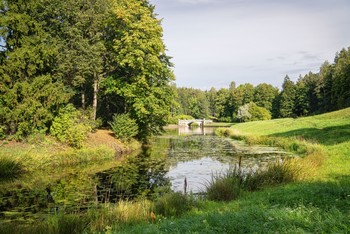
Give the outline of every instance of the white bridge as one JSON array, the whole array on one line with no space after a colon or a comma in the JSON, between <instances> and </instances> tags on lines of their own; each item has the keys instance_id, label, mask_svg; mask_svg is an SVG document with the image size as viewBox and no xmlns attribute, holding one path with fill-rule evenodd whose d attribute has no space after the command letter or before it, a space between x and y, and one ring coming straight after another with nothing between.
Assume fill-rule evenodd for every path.
<instances>
[{"instance_id":1,"label":"white bridge","mask_svg":"<svg viewBox=\"0 0 350 234\"><path fill-rule=\"evenodd\" d=\"M178 125L181 126L189 126L193 123L197 123L200 127L202 127L206 124L214 122L212 120L200 119L183 120L181 120L179 119L178 121Z\"/></svg>"}]
</instances>

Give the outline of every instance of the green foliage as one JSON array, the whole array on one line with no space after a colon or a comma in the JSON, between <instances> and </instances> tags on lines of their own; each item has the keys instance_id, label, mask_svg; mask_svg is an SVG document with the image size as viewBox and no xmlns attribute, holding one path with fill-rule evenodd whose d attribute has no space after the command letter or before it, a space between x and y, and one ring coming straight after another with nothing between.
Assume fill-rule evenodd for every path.
<instances>
[{"instance_id":1,"label":"green foliage","mask_svg":"<svg viewBox=\"0 0 350 234\"><path fill-rule=\"evenodd\" d=\"M278 95L279 91L278 89L269 84L263 83L258 85L254 88L254 103L256 103L256 105L260 107L264 107L266 109L271 112L273 108L274 101Z\"/></svg>"},{"instance_id":2,"label":"green foliage","mask_svg":"<svg viewBox=\"0 0 350 234\"><path fill-rule=\"evenodd\" d=\"M245 122L261 120L267 120L271 119L271 115L269 111L266 109L262 107L257 106L254 102L251 102L251 103L243 105L244 106L239 107L237 114L235 117L241 122Z\"/></svg>"},{"instance_id":3,"label":"green foliage","mask_svg":"<svg viewBox=\"0 0 350 234\"><path fill-rule=\"evenodd\" d=\"M155 134L159 134L166 123L170 108L173 103L172 99L173 95L173 89L170 84L174 77L171 68L172 64L170 63L169 58L165 53L165 46L162 40L162 29L160 25L160 21L155 17L154 8L147 2L141 2L136 0L130 1L123 0L116 2L113 7L115 14L111 24L119 26L115 29L115 37L113 41L114 59L118 65L118 69L115 74L108 78L105 92L107 94L115 94L124 98L126 108L131 117L136 120L139 127L138 137L144 140L148 137Z\"/></svg>"},{"instance_id":4,"label":"green foliage","mask_svg":"<svg viewBox=\"0 0 350 234\"><path fill-rule=\"evenodd\" d=\"M174 117L169 117L168 123L171 124L178 124L178 120L194 119L195 118L189 115L180 114L182 115L172 116Z\"/></svg>"},{"instance_id":5,"label":"green foliage","mask_svg":"<svg viewBox=\"0 0 350 234\"><path fill-rule=\"evenodd\" d=\"M242 180L242 188L247 189L245 190L251 191L281 184L286 183L297 181L301 172L301 167L295 163L294 159L287 159L284 161L279 161L274 163L270 163L266 169L257 171L258 172L248 173Z\"/></svg>"},{"instance_id":6,"label":"green foliage","mask_svg":"<svg viewBox=\"0 0 350 234\"><path fill-rule=\"evenodd\" d=\"M212 175L212 179L205 185L206 189L205 191L207 199L215 201L230 201L238 198L240 193L240 189L241 177L239 170L236 169L238 168L235 168L228 171L228 172L223 175Z\"/></svg>"},{"instance_id":7,"label":"green foliage","mask_svg":"<svg viewBox=\"0 0 350 234\"><path fill-rule=\"evenodd\" d=\"M0 157L0 181L11 180L17 178L23 173L24 169L21 163L18 162L8 157Z\"/></svg>"},{"instance_id":8,"label":"green foliage","mask_svg":"<svg viewBox=\"0 0 350 234\"><path fill-rule=\"evenodd\" d=\"M64 108L61 109L58 115L54 120L50 129L50 133L54 136L60 141L69 145L73 147L80 148L82 147L85 140L87 136L87 133L91 131L91 126L89 126L87 122L88 122L86 117L80 114L80 112L75 109L73 105L69 104Z\"/></svg>"},{"instance_id":9,"label":"green foliage","mask_svg":"<svg viewBox=\"0 0 350 234\"><path fill-rule=\"evenodd\" d=\"M337 109L345 108L350 106L350 70L350 47L347 49L343 49L336 55L335 60L334 69L332 74L333 78L332 91L332 102L335 106L336 104Z\"/></svg>"},{"instance_id":10,"label":"green foliage","mask_svg":"<svg viewBox=\"0 0 350 234\"><path fill-rule=\"evenodd\" d=\"M174 217L179 216L183 214L191 209L196 206L196 203L193 196L185 194L183 194L180 192L171 192L166 194L165 194L157 200L155 201L154 208L155 213L166 217Z\"/></svg>"},{"instance_id":11,"label":"green foliage","mask_svg":"<svg viewBox=\"0 0 350 234\"><path fill-rule=\"evenodd\" d=\"M131 118L128 114L118 114L113 116L113 121L108 124L111 126L112 130L117 138L123 140L123 141L127 141L136 136L137 136L139 129L138 131L138 126L135 120Z\"/></svg>"},{"instance_id":12,"label":"green foliage","mask_svg":"<svg viewBox=\"0 0 350 234\"><path fill-rule=\"evenodd\" d=\"M205 92L199 89L187 88L178 88L176 89L177 95L176 100L179 105L179 109L178 107L177 113L187 115L193 116L195 118L205 118L209 115L208 110L209 105Z\"/></svg>"},{"instance_id":13,"label":"green foliage","mask_svg":"<svg viewBox=\"0 0 350 234\"><path fill-rule=\"evenodd\" d=\"M193 123L190 123L190 127L195 128L200 126L201 125L195 122L191 122Z\"/></svg>"},{"instance_id":14,"label":"green foliage","mask_svg":"<svg viewBox=\"0 0 350 234\"><path fill-rule=\"evenodd\" d=\"M293 112L295 104L294 99L295 101L296 90L294 82L290 80L291 79L287 76L286 76L282 85L283 90L280 94L279 105L279 115L284 118L286 117L290 117L294 116Z\"/></svg>"},{"instance_id":15,"label":"green foliage","mask_svg":"<svg viewBox=\"0 0 350 234\"><path fill-rule=\"evenodd\" d=\"M221 137L229 137L233 135L233 130L229 128L219 128L215 129L215 135Z\"/></svg>"}]
</instances>

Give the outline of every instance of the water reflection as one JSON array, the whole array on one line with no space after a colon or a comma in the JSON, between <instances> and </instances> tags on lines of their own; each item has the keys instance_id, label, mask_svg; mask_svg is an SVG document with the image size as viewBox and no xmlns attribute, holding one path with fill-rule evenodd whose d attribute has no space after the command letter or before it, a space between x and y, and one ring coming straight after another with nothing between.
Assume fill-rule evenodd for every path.
<instances>
[{"instance_id":1,"label":"water reflection","mask_svg":"<svg viewBox=\"0 0 350 234\"><path fill-rule=\"evenodd\" d=\"M248 146L244 143L217 137L212 134L216 128L199 128L191 129L177 128L168 131L165 135L154 138L149 146L143 148L141 153L125 156L123 161L107 160L96 163L84 164L67 167L50 168L46 171L37 171L13 182L13 187L5 184L1 185L7 190L0 191L0 219L8 218L8 214L23 217L25 213L30 214L54 209L77 210L85 209L94 204L98 203L115 202L121 199L133 199L140 196L152 198L170 190L184 191L184 179L187 178L188 190L196 193L202 191L205 183L211 179L212 174L222 173L237 164L240 157L242 158L242 170L255 170L274 160L284 157L284 153L271 147L255 146Z\"/></svg>"},{"instance_id":2,"label":"water reflection","mask_svg":"<svg viewBox=\"0 0 350 234\"><path fill-rule=\"evenodd\" d=\"M213 135L214 133L214 128L210 127L195 127L183 126L179 126L178 129L178 134L179 136L184 135Z\"/></svg>"},{"instance_id":3,"label":"water reflection","mask_svg":"<svg viewBox=\"0 0 350 234\"><path fill-rule=\"evenodd\" d=\"M163 142L167 140L169 147L167 153L167 168L169 171L167 175L172 185L172 190L177 191L184 191L184 179L187 178L188 190L196 193L204 191L206 183L211 180L213 174L218 174L225 173L230 167L234 167L238 165L239 160L241 160L242 171L255 171L259 168L264 167L270 162L284 157L285 153L278 149L270 147L260 146L249 146L241 142L217 137L212 134L216 128L202 128L194 129L181 127L178 131L182 133L184 128L186 134L175 136L159 138L155 139L155 146L162 142L162 145L167 145ZM202 134L210 131L209 135Z\"/></svg>"},{"instance_id":4,"label":"water reflection","mask_svg":"<svg viewBox=\"0 0 350 234\"><path fill-rule=\"evenodd\" d=\"M168 192L170 188L169 178L165 177L166 172L165 165L165 158L159 155L155 155L150 147L144 147L142 153L135 156L127 157L127 159L117 166L109 170L101 172L96 175L98 179L97 193L98 201L101 202L116 202L121 199L132 199L140 196L147 197L153 197L165 192Z\"/></svg>"}]
</instances>

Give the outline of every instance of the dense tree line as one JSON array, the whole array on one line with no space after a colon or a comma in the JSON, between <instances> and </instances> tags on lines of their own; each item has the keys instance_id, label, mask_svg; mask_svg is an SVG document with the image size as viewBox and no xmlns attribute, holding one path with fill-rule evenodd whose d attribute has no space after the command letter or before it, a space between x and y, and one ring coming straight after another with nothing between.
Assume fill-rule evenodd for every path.
<instances>
[{"instance_id":1,"label":"dense tree line","mask_svg":"<svg viewBox=\"0 0 350 234\"><path fill-rule=\"evenodd\" d=\"M311 72L301 77L294 83L287 75L284 79L281 91L269 84L264 83L254 86L248 83L237 86L233 81L228 88L224 88L217 90L213 87L208 91L190 88L176 88L178 106L174 112L175 115L183 114L192 116L195 118L212 118L217 120L226 122L235 121L249 121L261 119L293 117L297 117L318 114L345 108L350 106L350 47L347 49L343 49L336 54L333 64L326 62L321 66L318 73Z\"/></svg>"},{"instance_id":2,"label":"dense tree line","mask_svg":"<svg viewBox=\"0 0 350 234\"><path fill-rule=\"evenodd\" d=\"M170 59L165 52L165 46L162 40L162 27L154 12L154 7L145 0L5 0L0 3L0 134L12 135L19 139L37 132L48 132L54 119L62 108L71 103L77 108L90 110L91 119L101 118L105 124L116 114L127 113L131 119L135 120L139 128L138 137L143 139L158 132L165 123L173 100L173 89L170 84L174 78Z\"/></svg>"}]
</instances>

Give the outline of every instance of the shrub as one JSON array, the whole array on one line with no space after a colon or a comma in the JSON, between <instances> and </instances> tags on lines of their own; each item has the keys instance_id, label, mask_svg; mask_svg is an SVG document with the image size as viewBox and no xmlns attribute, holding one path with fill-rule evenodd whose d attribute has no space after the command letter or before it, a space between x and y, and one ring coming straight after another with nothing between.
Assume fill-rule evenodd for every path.
<instances>
[{"instance_id":1,"label":"shrub","mask_svg":"<svg viewBox=\"0 0 350 234\"><path fill-rule=\"evenodd\" d=\"M253 121L262 120L267 120L271 119L271 116L270 112L266 109L262 107L257 106L254 102L250 102L250 103L244 105L240 107L239 108L237 113L235 117L238 121L243 122Z\"/></svg>"},{"instance_id":2,"label":"shrub","mask_svg":"<svg viewBox=\"0 0 350 234\"><path fill-rule=\"evenodd\" d=\"M117 138L123 141L128 141L132 138L138 135L138 126L135 120L130 118L131 117L127 114L118 114L113 116L113 121L108 123L111 126L112 130Z\"/></svg>"},{"instance_id":3,"label":"shrub","mask_svg":"<svg viewBox=\"0 0 350 234\"><path fill-rule=\"evenodd\" d=\"M283 161L279 161L268 165L267 169L258 171L254 173L250 173L246 175L243 181L242 186L245 190L252 191L257 190L265 187L274 186L280 184L292 182L297 180L301 174L301 169L302 169L300 165L296 163L296 159L286 159Z\"/></svg>"},{"instance_id":4,"label":"shrub","mask_svg":"<svg viewBox=\"0 0 350 234\"><path fill-rule=\"evenodd\" d=\"M218 122L220 122L231 123L232 121L231 117L220 117L219 119L218 117Z\"/></svg>"},{"instance_id":5,"label":"shrub","mask_svg":"<svg viewBox=\"0 0 350 234\"><path fill-rule=\"evenodd\" d=\"M17 178L23 171L23 167L20 163L15 161L15 160L5 157L1 158L0 159L0 180L11 180Z\"/></svg>"},{"instance_id":6,"label":"shrub","mask_svg":"<svg viewBox=\"0 0 350 234\"><path fill-rule=\"evenodd\" d=\"M83 143L86 139L87 133L91 131L91 128L87 122L86 116L82 115L79 111L75 109L73 105L69 104L65 108L61 109L58 115L54 120L50 129L50 133L54 136L60 141L69 145L73 147L80 148L82 147Z\"/></svg>"},{"instance_id":7,"label":"shrub","mask_svg":"<svg viewBox=\"0 0 350 234\"><path fill-rule=\"evenodd\" d=\"M215 135L221 137L229 137L233 135L234 135L234 130L230 128L217 128L215 131Z\"/></svg>"},{"instance_id":8,"label":"shrub","mask_svg":"<svg viewBox=\"0 0 350 234\"><path fill-rule=\"evenodd\" d=\"M190 123L190 127L195 128L199 127L201 125L197 124L199 123L194 122Z\"/></svg>"},{"instance_id":9,"label":"shrub","mask_svg":"<svg viewBox=\"0 0 350 234\"><path fill-rule=\"evenodd\" d=\"M165 194L156 201L154 205L154 210L156 214L159 214L168 217L178 216L184 213L189 210L196 205L195 201L193 197L189 195L183 194L180 192L170 192L172 193L167 193Z\"/></svg>"},{"instance_id":10,"label":"shrub","mask_svg":"<svg viewBox=\"0 0 350 234\"><path fill-rule=\"evenodd\" d=\"M179 120L189 119L193 119L195 118L189 115L176 115L178 116L169 117L168 121L166 121L170 124L178 124L178 120L181 119Z\"/></svg>"},{"instance_id":11,"label":"shrub","mask_svg":"<svg viewBox=\"0 0 350 234\"><path fill-rule=\"evenodd\" d=\"M214 175L212 176L212 180L207 183L205 187L206 187L206 195L209 200L218 201L230 201L238 198L240 193L240 185L242 177L238 169L234 167L233 171L231 168L226 174L222 175Z\"/></svg>"}]
</instances>

